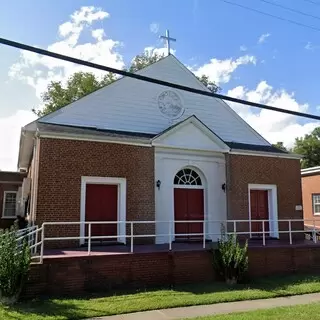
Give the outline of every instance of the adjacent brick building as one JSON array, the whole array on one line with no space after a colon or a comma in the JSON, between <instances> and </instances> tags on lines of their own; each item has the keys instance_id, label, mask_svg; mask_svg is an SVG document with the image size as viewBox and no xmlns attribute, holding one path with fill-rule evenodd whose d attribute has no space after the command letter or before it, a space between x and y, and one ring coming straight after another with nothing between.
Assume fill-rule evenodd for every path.
<instances>
[{"instance_id":1,"label":"adjacent brick building","mask_svg":"<svg viewBox=\"0 0 320 320\"><path fill-rule=\"evenodd\" d=\"M24 209L26 208L20 206L21 196L22 198L21 189L23 180L26 176L26 173L14 172L8 172L0 171L0 206L1 214L0 225L0 229L4 229L8 228L12 225L16 218L17 214L24 214Z\"/></svg>"},{"instance_id":2,"label":"adjacent brick building","mask_svg":"<svg viewBox=\"0 0 320 320\"><path fill-rule=\"evenodd\" d=\"M304 212L305 225L310 228L316 227L320 228L320 167L310 167L312 168L302 169L301 172L302 187L303 205L303 214Z\"/></svg>"},{"instance_id":3,"label":"adjacent brick building","mask_svg":"<svg viewBox=\"0 0 320 320\"><path fill-rule=\"evenodd\" d=\"M221 235L221 226L228 220L244 220L228 222L227 229L246 232L248 237L261 237L263 232L269 237L280 238L280 231L289 229L287 221L279 223L279 219L302 219L301 202L300 157L275 148L248 125L226 104L220 100L124 77L117 81L59 110L25 126L22 130L19 157L19 168L26 170L31 183L29 222L39 224L61 221L60 225L45 227L45 237L82 237L76 244L85 244L90 233L98 241L114 241L129 244L131 235L140 236L135 242L155 242L159 244L174 241L201 240L204 234L207 240L216 241ZM208 90L175 57L171 55L140 71L144 75L162 79L203 90ZM302 224L295 224L291 227L297 231ZM89 226L89 222L98 222Z\"/></svg>"}]
</instances>

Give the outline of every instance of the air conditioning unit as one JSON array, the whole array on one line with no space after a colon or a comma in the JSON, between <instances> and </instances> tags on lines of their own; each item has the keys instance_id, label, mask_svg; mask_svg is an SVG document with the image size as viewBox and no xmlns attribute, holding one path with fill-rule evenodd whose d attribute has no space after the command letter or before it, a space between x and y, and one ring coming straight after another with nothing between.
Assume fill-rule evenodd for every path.
<instances>
[{"instance_id":1,"label":"air conditioning unit","mask_svg":"<svg viewBox=\"0 0 320 320\"><path fill-rule=\"evenodd\" d=\"M25 201L30 193L31 187L31 178L25 178L23 179L22 188L22 199Z\"/></svg>"}]
</instances>

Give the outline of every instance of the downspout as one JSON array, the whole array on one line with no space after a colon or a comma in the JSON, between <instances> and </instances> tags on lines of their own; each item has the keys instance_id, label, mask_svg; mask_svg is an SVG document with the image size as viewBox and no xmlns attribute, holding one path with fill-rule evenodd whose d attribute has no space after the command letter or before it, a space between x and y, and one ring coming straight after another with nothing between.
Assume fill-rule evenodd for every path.
<instances>
[{"instance_id":1,"label":"downspout","mask_svg":"<svg viewBox=\"0 0 320 320\"><path fill-rule=\"evenodd\" d=\"M31 208L31 217L33 227L35 225L36 217L36 210L38 185L39 159L39 155L38 157L39 151L40 140L39 137L39 133L38 128L37 130L34 137L34 154L33 152L34 157L34 161L33 166L34 166L32 176L32 188L31 197L32 201Z\"/></svg>"},{"instance_id":2,"label":"downspout","mask_svg":"<svg viewBox=\"0 0 320 320\"><path fill-rule=\"evenodd\" d=\"M230 214L230 193L232 188L231 187L231 180L230 175L231 177L230 162L230 154L225 154L226 162L225 171L226 169L226 190L225 188L226 194L226 202L227 216L227 220L231 220L233 218Z\"/></svg>"}]
</instances>

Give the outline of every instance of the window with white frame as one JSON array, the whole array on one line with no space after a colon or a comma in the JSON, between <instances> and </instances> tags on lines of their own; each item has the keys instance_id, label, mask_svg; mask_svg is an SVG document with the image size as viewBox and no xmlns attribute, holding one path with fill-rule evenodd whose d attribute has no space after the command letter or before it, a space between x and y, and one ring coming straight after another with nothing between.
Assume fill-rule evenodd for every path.
<instances>
[{"instance_id":1,"label":"window with white frame","mask_svg":"<svg viewBox=\"0 0 320 320\"><path fill-rule=\"evenodd\" d=\"M3 208L2 217L7 218L15 218L16 214L16 204L17 192L10 191L6 191L4 192L3 203Z\"/></svg>"},{"instance_id":2,"label":"window with white frame","mask_svg":"<svg viewBox=\"0 0 320 320\"><path fill-rule=\"evenodd\" d=\"M202 184L201 178L200 177L194 170L187 168L181 170L175 175L174 182L175 185L192 185L201 186Z\"/></svg>"},{"instance_id":3,"label":"window with white frame","mask_svg":"<svg viewBox=\"0 0 320 320\"><path fill-rule=\"evenodd\" d=\"M314 194L312 195L313 209L313 214L316 215L320 215L320 194Z\"/></svg>"}]
</instances>

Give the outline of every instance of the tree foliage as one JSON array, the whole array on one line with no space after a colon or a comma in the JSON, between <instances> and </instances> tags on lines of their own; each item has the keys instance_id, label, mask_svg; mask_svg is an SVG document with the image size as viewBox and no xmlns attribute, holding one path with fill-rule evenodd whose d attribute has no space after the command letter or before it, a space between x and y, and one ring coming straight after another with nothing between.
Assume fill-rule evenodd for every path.
<instances>
[{"instance_id":1,"label":"tree foliage","mask_svg":"<svg viewBox=\"0 0 320 320\"><path fill-rule=\"evenodd\" d=\"M145 53L135 56L136 57L132 60L131 65L128 70L130 72L136 72L156 62L165 56L156 53L152 53L146 52Z\"/></svg>"},{"instance_id":2,"label":"tree foliage","mask_svg":"<svg viewBox=\"0 0 320 320\"><path fill-rule=\"evenodd\" d=\"M68 79L65 85L60 81L52 81L48 86L46 91L42 94L43 108L39 110L32 109L35 114L40 117L57 110L97 90L104 86L109 85L117 79L117 76L111 73L106 74L102 79L98 79L93 73L87 72L76 72ZM136 56L132 61L128 71L135 72L148 66L156 62L164 56L162 55L146 52ZM213 92L219 91L220 89L215 83L209 80L208 76L203 75L197 78Z\"/></svg>"},{"instance_id":3,"label":"tree foliage","mask_svg":"<svg viewBox=\"0 0 320 320\"><path fill-rule=\"evenodd\" d=\"M99 80L93 73L87 72L76 72L68 79L66 85L64 86L61 81L53 81L47 86L47 91L42 94L42 98L44 105L43 110L37 110L33 109L33 112L39 116L43 116L71 103L93 92L102 87L111 83L116 80L116 77L111 73L106 74L103 78Z\"/></svg>"},{"instance_id":4,"label":"tree foliage","mask_svg":"<svg viewBox=\"0 0 320 320\"><path fill-rule=\"evenodd\" d=\"M283 142L278 142L275 144L273 144L273 146L281 150L285 151L289 151L283 144Z\"/></svg>"},{"instance_id":5,"label":"tree foliage","mask_svg":"<svg viewBox=\"0 0 320 320\"><path fill-rule=\"evenodd\" d=\"M199 80L210 90L215 93L220 91L221 89L217 84L212 81L210 81L208 76L206 75L202 75L201 77L197 77L198 79Z\"/></svg>"},{"instance_id":6,"label":"tree foliage","mask_svg":"<svg viewBox=\"0 0 320 320\"><path fill-rule=\"evenodd\" d=\"M296 138L293 150L294 153L300 154L304 157L303 158L301 162L301 167L303 168L307 168L320 165L320 127L316 127L310 134L306 134L304 137Z\"/></svg>"},{"instance_id":7,"label":"tree foliage","mask_svg":"<svg viewBox=\"0 0 320 320\"><path fill-rule=\"evenodd\" d=\"M31 259L29 246L28 246L26 241L19 240L16 235L17 229L15 226L10 229L4 230L0 230L0 301L3 303L10 304L16 302L20 293L28 272Z\"/></svg>"},{"instance_id":8,"label":"tree foliage","mask_svg":"<svg viewBox=\"0 0 320 320\"><path fill-rule=\"evenodd\" d=\"M248 244L246 240L244 246L240 246L239 242L234 234L227 234L224 228L222 226L222 237L218 242L218 246L216 250L213 250L213 265L215 270L218 274L224 278L227 283L234 284L238 282L244 276L248 269L248 256L247 252Z\"/></svg>"}]
</instances>

